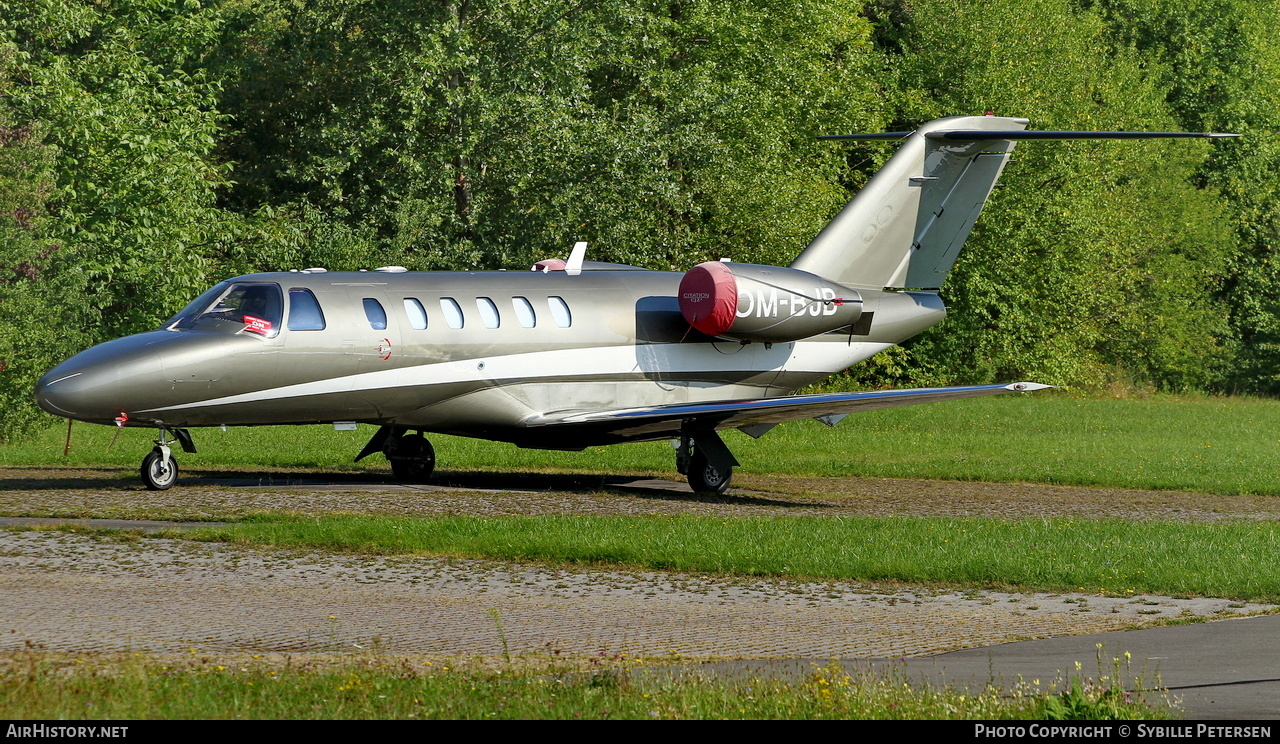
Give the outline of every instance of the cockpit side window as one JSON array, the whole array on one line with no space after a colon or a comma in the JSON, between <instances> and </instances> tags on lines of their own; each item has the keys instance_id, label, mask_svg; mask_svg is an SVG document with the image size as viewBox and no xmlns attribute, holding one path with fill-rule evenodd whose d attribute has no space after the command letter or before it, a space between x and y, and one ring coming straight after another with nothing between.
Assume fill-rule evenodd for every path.
<instances>
[{"instance_id":1,"label":"cockpit side window","mask_svg":"<svg viewBox=\"0 0 1280 744\"><path fill-rule=\"evenodd\" d=\"M322 309L311 290L304 288L290 288L289 293L289 314L287 326L289 330L306 331L325 330L326 324Z\"/></svg>"},{"instance_id":2,"label":"cockpit side window","mask_svg":"<svg viewBox=\"0 0 1280 744\"><path fill-rule=\"evenodd\" d=\"M221 286L223 290L215 299L212 291L202 296L200 301L207 301L203 309L196 314L192 310L195 303L178 315L178 320L170 327L176 329L196 329L241 331L269 338L278 335L283 315L283 295L279 285L273 283L239 282Z\"/></svg>"}]
</instances>

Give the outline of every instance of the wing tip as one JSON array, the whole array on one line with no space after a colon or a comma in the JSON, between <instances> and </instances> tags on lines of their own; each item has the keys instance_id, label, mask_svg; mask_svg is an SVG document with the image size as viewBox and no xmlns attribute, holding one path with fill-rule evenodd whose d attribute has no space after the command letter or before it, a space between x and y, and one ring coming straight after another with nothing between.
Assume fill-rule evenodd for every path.
<instances>
[{"instance_id":1,"label":"wing tip","mask_svg":"<svg viewBox=\"0 0 1280 744\"><path fill-rule=\"evenodd\" d=\"M1031 392L1046 389L1055 388L1056 386L1032 382L1016 382L1004 386L1007 390L1015 392Z\"/></svg>"}]
</instances>

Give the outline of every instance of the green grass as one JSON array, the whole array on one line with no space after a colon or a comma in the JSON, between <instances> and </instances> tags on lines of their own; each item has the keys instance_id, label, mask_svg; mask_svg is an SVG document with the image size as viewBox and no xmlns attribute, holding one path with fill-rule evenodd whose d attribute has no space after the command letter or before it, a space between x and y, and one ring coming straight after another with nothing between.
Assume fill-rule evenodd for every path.
<instances>
[{"instance_id":1,"label":"green grass","mask_svg":"<svg viewBox=\"0 0 1280 744\"><path fill-rule=\"evenodd\" d=\"M317 518L262 518L228 527L190 532L194 539L372 554L424 554L616 566L715 574L919 583L1009 588L1027 591L1086 591L1120 595L1150 594L1207 596L1274 602L1280 601L1280 527L1274 523L1195 523L1051 520L1006 521L989 519L780 517L724 519L684 515L651 517L550 516L497 518L449 517L422 519L353 516Z\"/></svg>"},{"instance_id":2,"label":"green grass","mask_svg":"<svg viewBox=\"0 0 1280 744\"><path fill-rule=\"evenodd\" d=\"M385 554L422 553L744 575L992 587L1008 589L1222 597L1267 602L1280 601L1280 527L1272 522L1205 523L909 518L528 517L411 519L355 517L302 518L261 515L248 522L191 537L316 550ZM1171 710L1096 684L1061 683L1053 689L965 692L927 688L882 674L850 679L828 667L799 682L664 680L636 676L620 662L594 675L550 677L527 673L408 669L389 664L275 668L176 665L145 659L109 669L57 667L34 652L28 665L0 665L0 715L9 719L218 718L636 718L780 718L1043 719L1057 717L1166 718ZM1074 484L1219 493L1280 494L1280 401L1159 397L1148 400L1091 400L1050 393L963 401L856 414L834 429L810 421L782 425L757 442L735 431L725 436L747 472L805 476L871 476ZM184 470L387 471L381 457L349 463L373 431L343 432L319 426L196 430L200 454L178 454ZM475 440L433 436L442 470L656 475L674 478L671 447L664 442L597 448L581 453L543 452ZM0 446L2 467L108 467L134 472L153 435L149 430L123 430L109 453L114 428L76 425L70 458L62 455L65 427L54 426L29 442Z\"/></svg>"},{"instance_id":3,"label":"green grass","mask_svg":"<svg viewBox=\"0 0 1280 744\"><path fill-rule=\"evenodd\" d=\"M732 430L725 437L747 472L826 476L870 476L1070 484L1219 493L1280 494L1280 401L1242 398L1157 397L1149 399L1082 399L1048 391L1033 395L996 397L858 413L833 429L811 421L783 424L758 441ZM376 455L355 466L350 462L374 429L338 433L327 426L195 430L199 454L178 454L183 468L258 469L319 468L334 470L388 470L385 461ZM672 448L665 442L638 443L570 452L522 450L508 444L433 435L441 470L568 471L674 476ZM75 427L71 456L62 457L65 427L54 426L28 442L0 446L0 466L92 465L136 468L155 433L140 429L124 429L108 453L115 428L80 424Z\"/></svg>"},{"instance_id":4,"label":"green grass","mask_svg":"<svg viewBox=\"0 0 1280 744\"><path fill-rule=\"evenodd\" d=\"M1210 596L1280 601L1280 550L1273 522L1194 524L1119 521L799 518L718 520L706 518L564 518L382 520L352 518L266 521L218 534L235 540L347 551L409 552L640 567L711 573L1017 587L1024 590L1077 590ZM826 476L859 475L1063 483L1235 493L1280 494L1280 401L1228 398L1081 399L1053 394L999 397L856 414L834 429L809 421L780 426L759 442L733 431L728 438L747 468L770 473ZM338 432L319 426L200 431L200 455L180 455L185 469L353 469L348 460L372 431ZM473 440L438 437L443 469L653 474L670 477L671 448L664 442L598 448L584 453L539 452ZM128 467L147 446L149 431L124 429L111 454L104 454L114 428L79 426L71 463ZM53 429L32 442L0 448L3 463L12 467L61 463L62 431ZM380 457L359 466L385 471Z\"/></svg>"},{"instance_id":5,"label":"green grass","mask_svg":"<svg viewBox=\"0 0 1280 744\"><path fill-rule=\"evenodd\" d=\"M378 658L321 668L303 662L282 667L252 662L232 668L212 663L162 663L137 657L105 666L81 660L59 666L32 653L0 672L0 717L11 721L233 719L447 719L451 720L698 719L889 719L1042 720L1056 718L1093 719L1169 719L1176 714L1159 693L1127 693L1117 686L1072 680L1070 684L1022 685L1011 692L990 687L975 691L943 688L908 682L895 673L854 675L831 663L796 681L751 677L735 680L653 676L627 667L626 660L607 660L593 673L557 674L469 671Z\"/></svg>"}]
</instances>

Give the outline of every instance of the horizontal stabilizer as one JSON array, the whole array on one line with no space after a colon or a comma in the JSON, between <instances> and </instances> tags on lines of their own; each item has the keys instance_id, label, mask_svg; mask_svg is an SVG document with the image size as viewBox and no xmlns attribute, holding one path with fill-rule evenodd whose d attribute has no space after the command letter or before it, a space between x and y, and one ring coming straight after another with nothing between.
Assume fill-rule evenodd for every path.
<instances>
[{"instance_id":1,"label":"horizontal stabilizer","mask_svg":"<svg viewBox=\"0 0 1280 744\"><path fill-rule=\"evenodd\" d=\"M1239 134L1219 133L1101 131L1060 131L1002 130L953 130L929 132L925 134L926 139L971 142L990 140L1061 140L1084 139L1147 139L1170 138L1216 138L1239 137Z\"/></svg>"},{"instance_id":2,"label":"horizontal stabilizer","mask_svg":"<svg viewBox=\"0 0 1280 744\"><path fill-rule=\"evenodd\" d=\"M788 268L813 274L854 290L907 289L940 290L1015 147L1023 140L1073 140L1195 138L1218 139L1240 135L1200 132L1085 131L1028 131L1026 119L988 115L934 120L915 130L823 136L825 140L887 140L899 143L898 151L813 240Z\"/></svg>"},{"instance_id":3,"label":"horizontal stabilizer","mask_svg":"<svg viewBox=\"0 0 1280 744\"><path fill-rule=\"evenodd\" d=\"M924 137L931 140L974 142L993 140L1062 140L1085 139L1148 139L1171 138L1221 138L1240 137L1240 134L1222 133L1103 131L999 130L941 130L925 132ZM905 138L914 132L875 133L819 136L819 140L896 140Z\"/></svg>"}]
</instances>

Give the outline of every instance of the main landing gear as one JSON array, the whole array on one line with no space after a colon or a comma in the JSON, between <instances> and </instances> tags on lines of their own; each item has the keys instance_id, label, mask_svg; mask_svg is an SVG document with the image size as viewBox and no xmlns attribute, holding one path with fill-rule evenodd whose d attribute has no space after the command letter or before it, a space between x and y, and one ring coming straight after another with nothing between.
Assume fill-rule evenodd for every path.
<instances>
[{"instance_id":1,"label":"main landing gear","mask_svg":"<svg viewBox=\"0 0 1280 744\"><path fill-rule=\"evenodd\" d=\"M684 431L676 445L676 466L679 473L686 476L693 490L700 493L724 494L732 481L733 468L740 464L713 429Z\"/></svg>"},{"instance_id":2,"label":"main landing gear","mask_svg":"<svg viewBox=\"0 0 1280 744\"><path fill-rule=\"evenodd\" d=\"M700 493L723 494L732 481L733 468L740 464L713 429L685 428L676 444L676 468L682 475L686 475L693 490ZM408 482L421 482L430 478L435 468L435 455L433 447L421 432L413 432L403 427L381 426L355 459L357 462L374 453L382 452L390 462L394 478Z\"/></svg>"},{"instance_id":3,"label":"main landing gear","mask_svg":"<svg viewBox=\"0 0 1280 744\"><path fill-rule=\"evenodd\" d=\"M158 491L170 489L177 481L179 470L177 461L172 455L170 445L176 440L169 440L168 435L172 433L185 452L193 453L197 451L189 432L184 429L169 429L163 427L159 428L159 438L154 440L155 446L151 452L143 458L140 470L142 480L148 490Z\"/></svg>"},{"instance_id":4,"label":"main landing gear","mask_svg":"<svg viewBox=\"0 0 1280 744\"><path fill-rule=\"evenodd\" d=\"M435 455L433 447L422 433L409 433L408 429L396 427L384 426L377 431L369 442L355 459L357 462L370 454L381 451L391 464L393 475L399 480L410 482L421 482L430 478L435 468Z\"/></svg>"}]
</instances>

